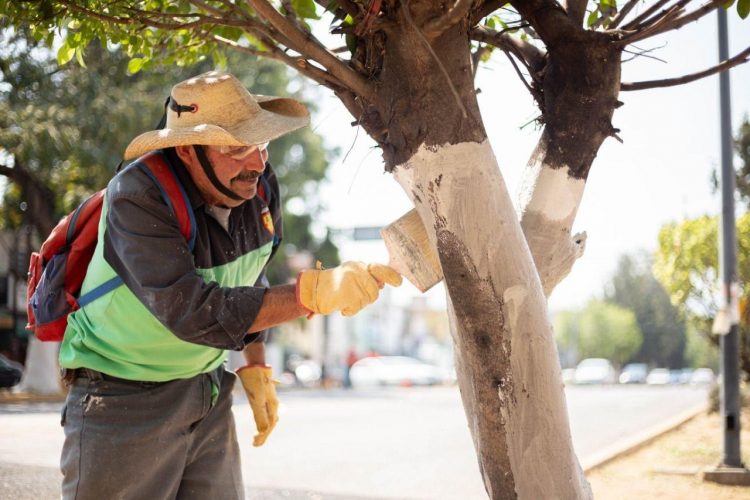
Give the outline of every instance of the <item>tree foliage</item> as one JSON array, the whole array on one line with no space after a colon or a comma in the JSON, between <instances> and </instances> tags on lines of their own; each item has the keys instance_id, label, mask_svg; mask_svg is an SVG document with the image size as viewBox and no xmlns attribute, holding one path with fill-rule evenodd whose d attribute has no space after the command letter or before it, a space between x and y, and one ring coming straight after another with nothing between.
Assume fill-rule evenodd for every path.
<instances>
[{"instance_id":1,"label":"tree foliage","mask_svg":"<svg viewBox=\"0 0 750 500\"><path fill-rule=\"evenodd\" d=\"M558 344L565 350L573 350L577 355L577 360L593 357L599 357L608 359L617 365L621 365L630 360L640 347L643 339L636 316L633 311L617 305L598 300L591 300L581 312L566 312L558 314L555 327Z\"/></svg>"},{"instance_id":2,"label":"tree foliage","mask_svg":"<svg viewBox=\"0 0 750 500\"><path fill-rule=\"evenodd\" d=\"M720 307L719 273L718 222L716 217L703 217L666 225L660 230L654 268L655 274L668 292L672 301L695 329L717 345L718 339L710 334L713 321ZM737 237L737 266L741 297L746 302L750 296L750 212L738 217L736 225ZM741 350L741 364L746 377L750 377L750 347L748 341L750 330L750 319L747 309L740 322Z\"/></svg>"},{"instance_id":3,"label":"tree foliage","mask_svg":"<svg viewBox=\"0 0 750 500\"><path fill-rule=\"evenodd\" d=\"M35 40L28 30L4 26L0 32L0 68L3 72L0 82L0 173L9 178L1 205L3 227L13 229L24 223L34 224L40 237L45 237L59 217L70 211L88 195L104 186L112 176L126 146L135 135L155 127L163 112L163 102L173 84L202 71L213 69L212 61L204 61L191 68L163 66L147 73L128 74L129 59L122 49L93 42L86 47L88 61L85 67L77 64L60 66L54 53ZM326 151L322 138L307 128L272 142L269 149L271 163L276 166L285 204L304 202L304 216L286 211L285 244L275 261L270 278L284 281L290 275L285 262L286 249L305 249L315 254L329 265L337 263L337 252L327 235L315 236L310 228L323 206L315 186L325 178L326 169L337 152ZM234 53L228 62L245 85L257 94L288 95L309 101L316 93L303 82L295 81L283 65L265 60L242 60ZM298 90L290 93L292 81Z\"/></svg>"},{"instance_id":4,"label":"tree foliage","mask_svg":"<svg viewBox=\"0 0 750 500\"><path fill-rule=\"evenodd\" d=\"M640 348L629 361L645 362L653 366L679 368L683 367L686 342L686 326L677 309L671 304L669 296L664 288L653 275L652 258L647 255L634 256L624 255L620 258L617 269L608 286L605 296L606 301L633 311L636 316L640 330L643 336L643 342Z\"/></svg>"}]
</instances>

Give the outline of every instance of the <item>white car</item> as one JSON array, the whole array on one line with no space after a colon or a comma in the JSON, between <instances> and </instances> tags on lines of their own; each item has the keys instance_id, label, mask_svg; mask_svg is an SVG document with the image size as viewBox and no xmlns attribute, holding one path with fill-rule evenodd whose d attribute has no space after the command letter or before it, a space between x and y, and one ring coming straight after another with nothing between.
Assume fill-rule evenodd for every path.
<instances>
[{"instance_id":1,"label":"white car","mask_svg":"<svg viewBox=\"0 0 750 500\"><path fill-rule=\"evenodd\" d=\"M692 374L690 380L690 384L696 385L709 384L713 384L715 381L715 376L713 370L709 368L697 368Z\"/></svg>"},{"instance_id":2,"label":"white car","mask_svg":"<svg viewBox=\"0 0 750 500\"><path fill-rule=\"evenodd\" d=\"M392 386L400 386L405 387L417 385L422 386L440 384L448 380L448 374L436 366L428 364L413 358L404 356L374 356L364 358L354 363L350 372L350 379L353 387Z\"/></svg>"},{"instance_id":3,"label":"white car","mask_svg":"<svg viewBox=\"0 0 750 500\"><path fill-rule=\"evenodd\" d=\"M577 365L574 378L576 384L611 384L615 383L616 377L614 368L609 360L602 358L586 358Z\"/></svg>"},{"instance_id":4,"label":"white car","mask_svg":"<svg viewBox=\"0 0 750 500\"><path fill-rule=\"evenodd\" d=\"M646 379L646 383L650 385L666 385L670 383L671 378L670 371L665 368L653 368L649 373Z\"/></svg>"}]
</instances>

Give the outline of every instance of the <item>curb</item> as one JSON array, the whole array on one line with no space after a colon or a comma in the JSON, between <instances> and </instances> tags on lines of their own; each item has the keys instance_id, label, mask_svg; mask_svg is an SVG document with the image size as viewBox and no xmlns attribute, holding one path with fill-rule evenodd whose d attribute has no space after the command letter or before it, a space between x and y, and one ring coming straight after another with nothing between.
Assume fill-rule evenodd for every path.
<instances>
[{"instance_id":1,"label":"curb","mask_svg":"<svg viewBox=\"0 0 750 500\"><path fill-rule=\"evenodd\" d=\"M47 394L43 395L31 393L20 392L0 391L0 405L18 403L30 403L53 402L60 402L64 401L66 397L66 393L62 392L55 394Z\"/></svg>"},{"instance_id":2,"label":"curb","mask_svg":"<svg viewBox=\"0 0 750 500\"><path fill-rule=\"evenodd\" d=\"M595 454L590 458L582 462L582 467L585 475L617 459L632 453L649 444L663 435L678 428L709 409L709 403L702 403L656 426L625 440L618 442L611 446Z\"/></svg>"}]
</instances>

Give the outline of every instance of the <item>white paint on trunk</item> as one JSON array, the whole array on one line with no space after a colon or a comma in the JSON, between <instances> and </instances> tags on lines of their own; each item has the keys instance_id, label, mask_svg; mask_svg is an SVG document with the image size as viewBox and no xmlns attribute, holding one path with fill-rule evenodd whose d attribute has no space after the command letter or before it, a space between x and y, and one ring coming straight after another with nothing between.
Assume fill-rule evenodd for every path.
<instances>
[{"instance_id":1,"label":"white paint on trunk","mask_svg":"<svg viewBox=\"0 0 750 500\"><path fill-rule=\"evenodd\" d=\"M541 161L532 161L525 170L518 190L516 206L518 214L522 214L528 211L536 212L552 221L559 221L574 218L581 201L586 182L582 179L576 179L568 175L569 168L565 167L554 169L543 165Z\"/></svg>"},{"instance_id":2,"label":"white paint on trunk","mask_svg":"<svg viewBox=\"0 0 750 500\"><path fill-rule=\"evenodd\" d=\"M546 296L549 296L557 284L569 274L575 262L585 251L586 232L571 235L571 229L585 189L585 180L568 176L568 167L554 168L544 165L544 150L538 147L533 154L524 172L516 198L516 207L527 242L537 267L538 272Z\"/></svg>"},{"instance_id":3,"label":"white paint on trunk","mask_svg":"<svg viewBox=\"0 0 750 500\"><path fill-rule=\"evenodd\" d=\"M34 336L30 334L24 372L20 383L14 387L14 391L43 395L58 394L62 392L60 381L58 360L59 342L41 342Z\"/></svg>"},{"instance_id":4,"label":"white paint on trunk","mask_svg":"<svg viewBox=\"0 0 750 500\"><path fill-rule=\"evenodd\" d=\"M546 300L520 224L489 143L464 143L439 147L421 147L411 159L394 170L395 177L414 202L433 243L437 241L435 228L439 227L456 237L465 246L466 256L477 272L480 282L473 290L452 290L450 268L443 263L449 295L460 297L472 292L477 302L503 303L502 316L481 325L490 335L510 335L512 391L500 411L505 435L482 435L477 422L476 404L464 403L477 450L491 446L491 440L505 440L517 495L521 498L591 498L589 488L573 450L557 351L547 315ZM575 195L582 188L555 175L536 176L548 187L547 196L554 197L553 185L569 189L565 204L573 212L577 206ZM463 365L458 371L464 399L469 388L466 375L482 369L465 351L458 355ZM460 350L462 338L462 318L453 316L456 301L452 301L450 324ZM553 211L554 204L542 205L545 210ZM509 492L490 492L491 498Z\"/></svg>"}]
</instances>

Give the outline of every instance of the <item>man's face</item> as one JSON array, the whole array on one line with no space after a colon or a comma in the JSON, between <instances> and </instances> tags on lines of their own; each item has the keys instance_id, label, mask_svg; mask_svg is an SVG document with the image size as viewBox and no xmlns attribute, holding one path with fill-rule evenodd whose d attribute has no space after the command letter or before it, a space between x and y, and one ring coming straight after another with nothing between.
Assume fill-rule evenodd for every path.
<instances>
[{"instance_id":1,"label":"man's face","mask_svg":"<svg viewBox=\"0 0 750 500\"><path fill-rule=\"evenodd\" d=\"M186 165L205 200L210 204L231 207L238 206L246 200L252 199L257 193L258 178L263 173L268 156L266 144L257 146L203 146L206 154L220 183L244 199L236 200L228 197L216 189L204 173L196 154L192 146L181 146L176 148L178 155Z\"/></svg>"}]
</instances>

